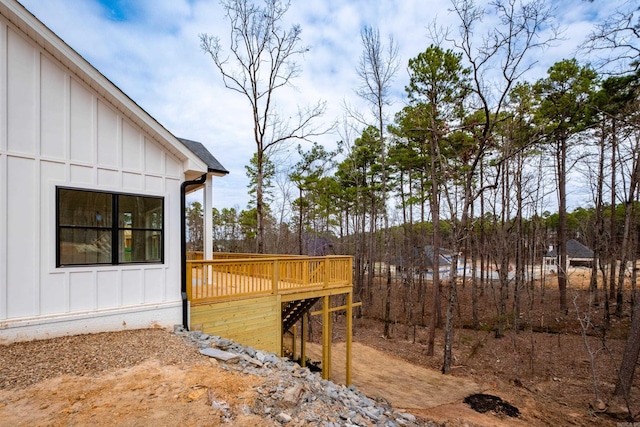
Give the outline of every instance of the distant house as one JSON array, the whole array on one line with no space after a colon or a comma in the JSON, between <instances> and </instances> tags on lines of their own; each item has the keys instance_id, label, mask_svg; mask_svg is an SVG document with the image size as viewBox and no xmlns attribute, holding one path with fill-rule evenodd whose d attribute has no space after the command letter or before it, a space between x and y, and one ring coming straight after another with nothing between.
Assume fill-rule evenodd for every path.
<instances>
[{"instance_id":1,"label":"distant house","mask_svg":"<svg viewBox=\"0 0 640 427\"><path fill-rule=\"evenodd\" d=\"M335 251L333 242L329 238L322 236L306 236L306 242L307 254L311 256L324 256L332 254L335 255Z\"/></svg>"},{"instance_id":2,"label":"distant house","mask_svg":"<svg viewBox=\"0 0 640 427\"><path fill-rule=\"evenodd\" d=\"M424 267L428 270L432 270L434 266L435 255L434 251L434 247L430 245L426 245L422 254L422 259ZM449 269L451 265L454 253L452 250L444 248L439 248L438 254L439 256L439 267Z\"/></svg>"},{"instance_id":3,"label":"distant house","mask_svg":"<svg viewBox=\"0 0 640 427\"><path fill-rule=\"evenodd\" d=\"M593 263L594 253L591 249L574 239L566 241L567 253L567 263L566 268L571 267L591 267ZM556 273L558 269L558 264L559 255L556 248L550 247L547 253L544 255L543 260L544 270L547 272L551 272Z\"/></svg>"},{"instance_id":4,"label":"distant house","mask_svg":"<svg viewBox=\"0 0 640 427\"><path fill-rule=\"evenodd\" d=\"M212 176L224 176L228 172L199 142L179 140L15 0L0 0L0 169L0 343L72 334L154 326L167 327L182 323L186 300L181 287L184 253L182 228L185 194L198 188L207 187L204 197L205 224L211 224L212 197L211 188Z\"/></svg>"},{"instance_id":5,"label":"distant house","mask_svg":"<svg viewBox=\"0 0 640 427\"><path fill-rule=\"evenodd\" d=\"M414 253L414 258L410 266L404 257L395 257L390 260L392 272L396 272L407 271L408 268L418 269L422 268L424 273L428 276L433 275L434 259L434 250L432 245L426 245L421 248L415 248ZM439 248L439 272L441 278L446 278L450 275L454 252L451 249ZM458 256L457 268L460 274L463 269L463 260Z\"/></svg>"}]
</instances>

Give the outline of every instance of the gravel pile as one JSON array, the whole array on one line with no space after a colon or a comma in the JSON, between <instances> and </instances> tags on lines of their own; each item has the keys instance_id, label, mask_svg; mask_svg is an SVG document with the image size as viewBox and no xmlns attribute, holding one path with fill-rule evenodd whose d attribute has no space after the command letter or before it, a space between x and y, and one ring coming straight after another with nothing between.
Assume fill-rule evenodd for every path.
<instances>
[{"instance_id":1,"label":"gravel pile","mask_svg":"<svg viewBox=\"0 0 640 427\"><path fill-rule=\"evenodd\" d=\"M322 379L320 375L276 355L240 345L230 340L197 332L187 332L177 327L174 333L199 347L201 353L216 359L222 369L263 377L263 383L256 388L257 398L253 405L241 408L245 415L254 414L284 425L305 425L328 427L353 426L419 426L426 425L410 414L396 411L385 401L370 399L353 386L346 387ZM223 419L233 422L234 413L226 402L212 399L212 407L221 412Z\"/></svg>"}]
</instances>

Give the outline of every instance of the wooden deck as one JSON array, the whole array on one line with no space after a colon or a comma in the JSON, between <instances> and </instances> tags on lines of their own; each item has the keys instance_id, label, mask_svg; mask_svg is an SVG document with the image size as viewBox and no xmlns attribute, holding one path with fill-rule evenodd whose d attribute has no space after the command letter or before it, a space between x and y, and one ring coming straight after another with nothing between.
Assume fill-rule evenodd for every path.
<instances>
[{"instance_id":1,"label":"wooden deck","mask_svg":"<svg viewBox=\"0 0 640 427\"><path fill-rule=\"evenodd\" d=\"M352 286L352 258L347 256L308 257L268 256L238 257L246 254L216 254L216 260L195 260L187 261L187 295L191 305L205 304L231 298L247 298L283 294L300 294L322 296L328 294L331 289L345 291ZM293 295L296 299L302 295Z\"/></svg>"},{"instance_id":2,"label":"wooden deck","mask_svg":"<svg viewBox=\"0 0 640 427\"><path fill-rule=\"evenodd\" d=\"M187 252L187 297L190 304L191 328L233 339L242 344L283 355L283 322L282 310L287 302L322 298L323 318L323 376L329 379L331 352L331 321L329 313L338 310L345 310L349 321L347 336L347 360L350 360L351 339L352 281L352 257L344 256L307 257L307 256L216 253L213 260L204 260L200 252ZM347 304L340 307L331 307L331 297L335 295L345 295ZM301 342L301 360L305 361L304 342ZM350 362L346 376L350 381Z\"/></svg>"}]
</instances>

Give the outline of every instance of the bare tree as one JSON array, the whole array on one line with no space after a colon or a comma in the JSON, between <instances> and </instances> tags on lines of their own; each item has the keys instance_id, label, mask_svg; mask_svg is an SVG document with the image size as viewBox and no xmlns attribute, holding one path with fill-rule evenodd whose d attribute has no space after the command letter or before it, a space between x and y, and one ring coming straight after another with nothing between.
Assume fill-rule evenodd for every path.
<instances>
[{"instance_id":1,"label":"bare tree","mask_svg":"<svg viewBox=\"0 0 640 427\"><path fill-rule=\"evenodd\" d=\"M293 80L300 75L301 71L296 59L308 51L307 47L301 45L301 29L297 24L288 29L281 28L281 23L291 3L278 0L264 0L264 6L258 6L249 0L223 0L222 5L230 25L230 43L228 56L224 53L219 37L206 34L200 34L201 49L210 55L221 75L226 88L230 89L244 96L250 104L253 123L253 134L256 145L256 174L257 252L262 253L264 249L264 208L262 180L265 155L284 143L294 139L305 140L326 133L328 129L322 130L315 125L315 120L325 112L325 102L319 102L311 107L299 108L296 121L292 122L278 114L275 103L275 95L281 89L291 85Z\"/></svg>"},{"instance_id":2,"label":"bare tree","mask_svg":"<svg viewBox=\"0 0 640 427\"><path fill-rule=\"evenodd\" d=\"M361 82L361 87L355 92L370 104L379 134L381 175L381 192L383 224L383 260L386 266L386 294L384 312L385 323L383 336L389 337L391 292L392 288L391 284L390 249L388 209L386 204L387 196L387 152L385 140L385 126L386 122L384 108L390 104L390 90L393 79L399 68L398 47L391 36L386 50L381 44L379 30L365 26L361 32L363 51L357 69Z\"/></svg>"},{"instance_id":3,"label":"bare tree","mask_svg":"<svg viewBox=\"0 0 640 427\"><path fill-rule=\"evenodd\" d=\"M616 10L590 33L586 41L579 47L588 53L598 55L596 63L602 67L608 66L613 67L611 72L627 74L630 70L640 71L640 7L635 0L629 0Z\"/></svg>"}]
</instances>

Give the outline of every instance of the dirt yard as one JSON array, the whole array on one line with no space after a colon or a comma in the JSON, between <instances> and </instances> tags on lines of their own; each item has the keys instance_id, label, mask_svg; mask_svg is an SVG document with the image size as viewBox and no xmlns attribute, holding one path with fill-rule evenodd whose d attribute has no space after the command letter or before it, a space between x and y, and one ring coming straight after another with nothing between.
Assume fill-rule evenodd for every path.
<instances>
[{"instance_id":1,"label":"dirt yard","mask_svg":"<svg viewBox=\"0 0 640 427\"><path fill-rule=\"evenodd\" d=\"M232 406L252 404L259 378L223 369L180 339L163 330L145 330L62 338L4 346L0 355L0 426L67 425L112 425L125 426L222 425L220 415L210 407L211 399L224 400ZM444 376L436 370L437 361L424 355L424 347L400 340L383 340L376 332L377 324L359 325L354 345L353 378L359 389L372 398L382 397L395 407L426 419L452 426L547 426L551 425L616 426L618 421L589 409L593 396L586 370L586 358L580 355L580 341L570 336L534 336L539 354L539 372L529 375L525 366L520 367L521 382L513 382L517 368L513 355L504 348L510 346L509 339L494 340L487 334L462 331L458 337L457 363L452 376ZM479 414L462 402L465 396L482 391L500 397L520 409L521 416L517 419L494 413ZM332 352L332 378L337 382L344 381L344 343L336 342ZM273 425L258 417L240 415L232 424L240 426ZM544 349L558 346L578 359L569 362L556 360ZM309 344L311 360L320 351L317 345ZM605 378L601 385L604 393L612 386ZM362 342L380 344L381 351L368 346Z\"/></svg>"},{"instance_id":2,"label":"dirt yard","mask_svg":"<svg viewBox=\"0 0 640 427\"><path fill-rule=\"evenodd\" d=\"M640 421L640 378L637 371L631 393L630 408L637 418L633 419L617 404L606 407L615 385L630 323L630 292L625 293L625 306L622 317L610 316L609 325L605 327L605 306L601 298L599 305L589 305L590 296L588 290L589 270L577 268L570 272L568 291L569 311L559 311L559 295L555 278L551 277L531 288L522 291L518 330L514 329L514 301L512 295L507 303L508 311L507 328L504 337L496 338L495 327L497 320L496 302L499 291L496 285L488 285L479 298L479 328L472 329L472 306L470 286L458 286L458 298L455 310L452 377L465 379L476 383L486 393L498 396L519 408L524 425L539 425L618 426L621 421ZM380 318L359 318L354 321L354 341L417 366L437 371L442 368L444 339L442 328L436 330L435 356L427 356L429 306L421 319L419 298L415 293L411 296L399 286L393 289L391 336L386 339L382 337L384 325ZM519 421L495 414L479 416L459 401L430 408L428 404L410 412L449 425L515 425ZM334 341L344 341L343 316L334 318ZM367 309L369 313L382 313L382 299L378 298ZM389 395L388 399L398 408L408 406ZM320 342L319 326L312 327L315 341ZM374 295L385 295L381 285ZM412 311L414 315L408 322L407 311ZM585 337L579 319L583 321ZM363 384L366 393L368 386Z\"/></svg>"},{"instance_id":3,"label":"dirt yard","mask_svg":"<svg viewBox=\"0 0 640 427\"><path fill-rule=\"evenodd\" d=\"M478 330L461 327L455 331L453 372L449 377L441 375L443 339L441 329L436 332L436 355L426 356L427 327L404 325L397 314L388 340L382 337L383 324L379 320L358 318L354 323L353 381L367 396L384 398L395 407L447 426L618 426L623 421L605 413L598 398L605 402L613 390L629 324L628 313L620 319L614 317L605 341L597 328L602 317L602 307L594 307L589 313L595 324L589 329L587 342L594 357L595 372L591 370L590 360L575 311L560 315L555 307L557 296L551 286L543 297L539 292L531 295L532 306L524 314L525 326L517 332L509 329L504 337L496 338L491 327L490 290L484 296L483 327ZM222 425L223 421L211 404L212 400L223 400L233 406L251 405L255 398L259 378L233 371L228 371L200 354L182 339L164 330L144 330L60 338L0 346L0 426L118 425L129 426ZM515 419L494 411L480 415L463 402L464 397L477 391L497 396L520 409L520 416ZM334 323L332 375L337 382L344 381L344 317L336 316ZM468 289L461 289L457 325L467 325L470 306ZM241 413L232 425L253 427L272 424L261 418ZM637 373L631 397L632 413L640 412L640 389ZM311 360L319 349L310 342ZM585 294L576 293L577 303L582 304ZM584 304L579 306L579 313L584 314Z\"/></svg>"},{"instance_id":4,"label":"dirt yard","mask_svg":"<svg viewBox=\"0 0 640 427\"><path fill-rule=\"evenodd\" d=\"M109 426L188 426L221 425L220 417L209 404L212 398L224 400L231 405L250 404L254 393L253 387L258 381L254 377L225 371L180 338L166 331L157 329L69 337L15 344L3 347L0 353L0 426L84 426L88 425ZM234 421L234 425L252 427L265 424L256 416L243 416Z\"/></svg>"}]
</instances>

